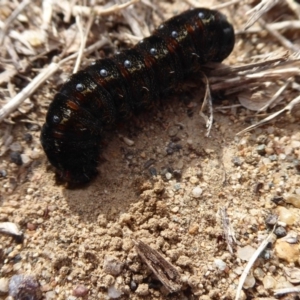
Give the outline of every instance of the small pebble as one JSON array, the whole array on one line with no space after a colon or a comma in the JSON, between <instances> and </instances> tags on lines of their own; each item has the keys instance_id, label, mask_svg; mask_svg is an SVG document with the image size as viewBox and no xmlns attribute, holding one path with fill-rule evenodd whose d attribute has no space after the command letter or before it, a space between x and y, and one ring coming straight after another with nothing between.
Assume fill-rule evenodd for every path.
<instances>
[{"instance_id":1,"label":"small pebble","mask_svg":"<svg viewBox=\"0 0 300 300\"><path fill-rule=\"evenodd\" d=\"M149 293L149 289L148 284L142 283L140 283L135 292L138 296L147 296Z\"/></svg>"},{"instance_id":2,"label":"small pebble","mask_svg":"<svg viewBox=\"0 0 300 300\"><path fill-rule=\"evenodd\" d=\"M249 245L248 245L244 247L238 247L237 253L237 257L243 260L248 261L249 261L249 260L253 255L256 250L256 249Z\"/></svg>"},{"instance_id":3,"label":"small pebble","mask_svg":"<svg viewBox=\"0 0 300 300\"><path fill-rule=\"evenodd\" d=\"M174 170L173 173L174 178L176 179L180 179L182 175L182 172L179 170Z\"/></svg>"},{"instance_id":4,"label":"small pebble","mask_svg":"<svg viewBox=\"0 0 300 300\"><path fill-rule=\"evenodd\" d=\"M258 146L257 146L256 150L258 154L260 154L262 156L266 154L266 146L264 145L260 145Z\"/></svg>"},{"instance_id":5,"label":"small pebble","mask_svg":"<svg viewBox=\"0 0 300 300\"><path fill-rule=\"evenodd\" d=\"M180 183L176 183L176 185L175 183L173 187L175 191L177 191L181 189L181 187Z\"/></svg>"},{"instance_id":6,"label":"small pebble","mask_svg":"<svg viewBox=\"0 0 300 300\"><path fill-rule=\"evenodd\" d=\"M280 281L276 282L275 290L276 289L293 289L294 287L294 285L286 280L282 280L284 281Z\"/></svg>"},{"instance_id":7,"label":"small pebble","mask_svg":"<svg viewBox=\"0 0 300 300\"><path fill-rule=\"evenodd\" d=\"M296 148L300 148L300 141L296 140L292 140L291 143L291 147L295 149Z\"/></svg>"},{"instance_id":8,"label":"small pebble","mask_svg":"<svg viewBox=\"0 0 300 300\"><path fill-rule=\"evenodd\" d=\"M57 296L55 291L50 291L46 292L45 296L45 300L53 300L57 299Z\"/></svg>"},{"instance_id":9,"label":"small pebble","mask_svg":"<svg viewBox=\"0 0 300 300\"><path fill-rule=\"evenodd\" d=\"M122 292L118 290L113 286L110 286L108 289L108 294L109 298L114 299L115 299L119 298L122 294Z\"/></svg>"},{"instance_id":10,"label":"small pebble","mask_svg":"<svg viewBox=\"0 0 300 300\"><path fill-rule=\"evenodd\" d=\"M31 152L29 156L31 156L29 157L34 160L38 159L41 155L43 153L39 150L35 148L31 151Z\"/></svg>"},{"instance_id":11,"label":"small pebble","mask_svg":"<svg viewBox=\"0 0 300 300\"><path fill-rule=\"evenodd\" d=\"M285 228L281 226L280 226L276 228L274 232L277 237L280 238L286 236L287 233Z\"/></svg>"},{"instance_id":12,"label":"small pebble","mask_svg":"<svg viewBox=\"0 0 300 300\"><path fill-rule=\"evenodd\" d=\"M288 203L293 205L294 207L299 208L300 208L300 195L293 194L289 193L288 193L284 195L284 200Z\"/></svg>"},{"instance_id":13,"label":"small pebble","mask_svg":"<svg viewBox=\"0 0 300 300\"><path fill-rule=\"evenodd\" d=\"M203 192L203 190L199 187L195 187L192 191L192 193L193 197L198 198L200 198Z\"/></svg>"},{"instance_id":14,"label":"small pebble","mask_svg":"<svg viewBox=\"0 0 300 300\"><path fill-rule=\"evenodd\" d=\"M172 137L176 136L179 131L179 127L177 126L171 126L168 130L168 134L171 138Z\"/></svg>"},{"instance_id":15,"label":"small pebble","mask_svg":"<svg viewBox=\"0 0 300 300\"><path fill-rule=\"evenodd\" d=\"M174 213L177 213L179 211L179 207L177 206L174 207L170 210Z\"/></svg>"},{"instance_id":16,"label":"small pebble","mask_svg":"<svg viewBox=\"0 0 300 300\"><path fill-rule=\"evenodd\" d=\"M117 276L122 272L124 264L115 257L113 256L106 256L104 259L103 267L103 271L108 274L115 276Z\"/></svg>"},{"instance_id":17,"label":"small pebble","mask_svg":"<svg viewBox=\"0 0 300 300\"><path fill-rule=\"evenodd\" d=\"M78 285L73 291L73 296L79 297L83 297L87 295L89 291L87 287L83 285Z\"/></svg>"},{"instance_id":18,"label":"small pebble","mask_svg":"<svg viewBox=\"0 0 300 300\"><path fill-rule=\"evenodd\" d=\"M133 140L130 140L130 139L126 137L122 137L123 141L129 146L133 146L135 144Z\"/></svg>"},{"instance_id":19,"label":"small pebble","mask_svg":"<svg viewBox=\"0 0 300 300\"><path fill-rule=\"evenodd\" d=\"M258 144L266 144L268 140L268 137L265 135L259 135L256 140Z\"/></svg>"},{"instance_id":20,"label":"small pebble","mask_svg":"<svg viewBox=\"0 0 300 300\"><path fill-rule=\"evenodd\" d=\"M1 169L0 172L0 177L4 177L4 179L7 175L7 171L5 169Z\"/></svg>"},{"instance_id":21,"label":"small pebble","mask_svg":"<svg viewBox=\"0 0 300 300\"><path fill-rule=\"evenodd\" d=\"M288 281L294 284L298 284L300 281L300 269L295 267L290 267L292 268L285 267L284 270L285 273L288 278Z\"/></svg>"},{"instance_id":22,"label":"small pebble","mask_svg":"<svg viewBox=\"0 0 300 300\"><path fill-rule=\"evenodd\" d=\"M36 224L31 223L27 223L27 229L31 231L32 231L36 230L37 226Z\"/></svg>"},{"instance_id":23,"label":"small pebble","mask_svg":"<svg viewBox=\"0 0 300 300\"><path fill-rule=\"evenodd\" d=\"M174 153L175 152L177 152L182 149L182 146L179 144L172 142L170 142L167 147L166 150L167 154L170 155Z\"/></svg>"},{"instance_id":24,"label":"small pebble","mask_svg":"<svg viewBox=\"0 0 300 300\"><path fill-rule=\"evenodd\" d=\"M157 176L157 172L156 168L152 167L150 167L149 170L150 175L153 176Z\"/></svg>"},{"instance_id":25,"label":"small pebble","mask_svg":"<svg viewBox=\"0 0 300 300\"><path fill-rule=\"evenodd\" d=\"M253 275L252 274L248 274L248 276L247 276L243 285L243 288L248 289L254 287L254 286L256 282L256 281Z\"/></svg>"},{"instance_id":26,"label":"small pebble","mask_svg":"<svg viewBox=\"0 0 300 300\"><path fill-rule=\"evenodd\" d=\"M21 154L21 156L22 164L26 166L30 164L31 160L28 156L29 155L23 154Z\"/></svg>"},{"instance_id":27,"label":"small pebble","mask_svg":"<svg viewBox=\"0 0 300 300\"><path fill-rule=\"evenodd\" d=\"M134 291L136 290L138 285L137 284L136 282L132 280L131 282L130 280L130 288L133 292Z\"/></svg>"},{"instance_id":28,"label":"small pebble","mask_svg":"<svg viewBox=\"0 0 300 300\"><path fill-rule=\"evenodd\" d=\"M276 210L279 216L278 219L281 222L283 222L287 224L288 225L292 225L294 224L296 220L296 216L295 215L291 210L281 206L278 206Z\"/></svg>"},{"instance_id":29,"label":"small pebble","mask_svg":"<svg viewBox=\"0 0 300 300\"><path fill-rule=\"evenodd\" d=\"M42 293L41 291L39 282L37 281L35 277L28 275L13 275L9 283L9 295L13 297L16 300L30 299L31 300L38 300L42 298Z\"/></svg>"},{"instance_id":30,"label":"small pebble","mask_svg":"<svg viewBox=\"0 0 300 300\"><path fill-rule=\"evenodd\" d=\"M262 280L265 275L264 271L260 268L259 267L254 269L254 274L255 278L261 281L262 281Z\"/></svg>"},{"instance_id":31,"label":"small pebble","mask_svg":"<svg viewBox=\"0 0 300 300\"><path fill-rule=\"evenodd\" d=\"M189 228L188 233L189 231L189 234L193 235L197 234L199 229L199 225L197 223L193 223Z\"/></svg>"},{"instance_id":32,"label":"small pebble","mask_svg":"<svg viewBox=\"0 0 300 300\"><path fill-rule=\"evenodd\" d=\"M275 285L276 285L276 281L272 276L266 275L263 279L263 285L266 290L270 289L274 289Z\"/></svg>"},{"instance_id":33,"label":"small pebble","mask_svg":"<svg viewBox=\"0 0 300 300\"><path fill-rule=\"evenodd\" d=\"M277 222L278 218L277 215L273 214L269 214L266 219L265 221L266 225L270 226L274 226Z\"/></svg>"},{"instance_id":34,"label":"small pebble","mask_svg":"<svg viewBox=\"0 0 300 300\"><path fill-rule=\"evenodd\" d=\"M277 257L286 261L290 263L297 262L300 254L299 247L299 245L297 244L292 244L288 243L282 239L278 239L275 244L275 247L274 247Z\"/></svg>"},{"instance_id":35,"label":"small pebble","mask_svg":"<svg viewBox=\"0 0 300 300\"><path fill-rule=\"evenodd\" d=\"M8 278L4 277L3 277L1 278L0 279L0 295L4 295L8 293L9 289L9 282Z\"/></svg>"},{"instance_id":36,"label":"small pebble","mask_svg":"<svg viewBox=\"0 0 300 300\"><path fill-rule=\"evenodd\" d=\"M299 240L298 233L294 231L289 231L287 235L281 240L283 240L291 244L295 244L298 243Z\"/></svg>"},{"instance_id":37,"label":"small pebble","mask_svg":"<svg viewBox=\"0 0 300 300\"><path fill-rule=\"evenodd\" d=\"M215 259L214 262L215 266L221 271L224 271L225 270L227 266L225 262L223 260L219 259Z\"/></svg>"},{"instance_id":38,"label":"small pebble","mask_svg":"<svg viewBox=\"0 0 300 300\"><path fill-rule=\"evenodd\" d=\"M196 176L191 176L189 180L191 182L189 183L196 184L200 181L199 180Z\"/></svg>"},{"instance_id":39,"label":"small pebble","mask_svg":"<svg viewBox=\"0 0 300 300\"><path fill-rule=\"evenodd\" d=\"M269 158L271 161L277 161L278 159L277 155L270 155Z\"/></svg>"},{"instance_id":40,"label":"small pebble","mask_svg":"<svg viewBox=\"0 0 300 300\"><path fill-rule=\"evenodd\" d=\"M20 143L19 142L15 142L11 144L10 147L9 147L12 152L22 152L22 147Z\"/></svg>"},{"instance_id":41,"label":"small pebble","mask_svg":"<svg viewBox=\"0 0 300 300\"><path fill-rule=\"evenodd\" d=\"M233 157L232 162L234 165L235 166L241 166L243 162L241 158L239 157Z\"/></svg>"},{"instance_id":42,"label":"small pebble","mask_svg":"<svg viewBox=\"0 0 300 300\"><path fill-rule=\"evenodd\" d=\"M28 130L33 131L40 131L41 127L37 124L28 123L27 125L26 123L26 128L27 126Z\"/></svg>"},{"instance_id":43,"label":"small pebble","mask_svg":"<svg viewBox=\"0 0 300 300\"><path fill-rule=\"evenodd\" d=\"M172 174L168 172L165 174L166 179L169 180L172 178Z\"/></svg>"},{"instance_id":44,"label":"small pebble","mask_svg":"<svg viewBox=\"0 0 300 300\"><path fill-rule=\"evenodd\" d=\"M277 205L285 203L284 202L284 200L282 196L275 196L270 200Z\"/></svg>"},{"instance_id":45,"label":"small pebble","mask_svg":"<svg viewBox=\"0 0 300 300\"><path fill-rule=\"evenodd\" d=\"M11 151L10 156L11 161L17 165L20 165L18 166L22 165L22 160L21 156L19 152L12 152Z\"/></svg>"},{"instance_id":46,"label":"small pebble","mask_svg":"<svg viewBox=\"0 0 300 300\"><path fill-rule=\"evenodd\" d=\"M30 143L32 140L32 134L28 133L25 133L24 136L24 140L28 143Z\"/></svg>"},{"instance_id":47,"label":"small pebble","mask_svg":"<svg viewBox=\"0 0 300 300\"><path fill-rule=\"evenodd\" d=\"M299 160L295 160L294 159L293 164L298 172L300 172L300 161Z\"/></svg>"}]
</instances>

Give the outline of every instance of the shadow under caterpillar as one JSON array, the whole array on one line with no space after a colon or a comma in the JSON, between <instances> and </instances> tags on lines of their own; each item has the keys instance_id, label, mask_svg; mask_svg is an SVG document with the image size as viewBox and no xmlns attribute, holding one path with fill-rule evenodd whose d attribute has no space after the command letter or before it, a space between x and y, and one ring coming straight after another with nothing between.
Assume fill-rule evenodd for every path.
<instances>
[{"instance_id":1,"label":"shadow under caterpillar","mask_svg":"<svg viewBox=\"0 0 300 300\"><path fill-rule=\"evenodd\" d=\"M143 39L132 48L121 52L110 58L97 60L93 64L71 76L54 98L49 108L41 133L41 142L50 163L55 167L59 178L70 183L84 183L90 181L97 173L97 166L99 157L101 134L107 126L113 124L117 120L129 118L135 111L146 109L173 89L189 75L198 70L207 62L222 62L233 50L235 40L233 27L222 13L204 8L195 8L184 12L164 22L148 37Z\"/></svg>"}]
</instances>

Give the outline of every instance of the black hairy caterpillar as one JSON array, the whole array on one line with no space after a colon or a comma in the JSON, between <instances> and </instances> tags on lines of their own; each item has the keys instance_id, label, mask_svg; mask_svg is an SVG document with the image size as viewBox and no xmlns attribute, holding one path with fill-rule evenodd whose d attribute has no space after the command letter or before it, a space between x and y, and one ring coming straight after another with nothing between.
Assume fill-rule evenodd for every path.
<instances>
[{"instance_id":1,"label":"black hairy caterpillar","mask_svg":"<svg viewBox=\"0 0 300 300\"><path fill-rule=\"evenodd\" d=\"M234 29L223 14L217 11L203 8L196 8L184 12L164 22L154 31L152 35L142 40L132 48L121 52L110 58L98 60L83 70L71 76L56 95L49 108L41 134L41 143L50 162L57 170L58 176L65 181L73 183L82 183L90 181L97 173L97 166L100 149L100 140L103 129L117 120L130 117L134 111L150 107L152 103L165 95L190 74L194 72L207 62L221 62L230 54L234 46Z\"/></svg>"}]
</instances>

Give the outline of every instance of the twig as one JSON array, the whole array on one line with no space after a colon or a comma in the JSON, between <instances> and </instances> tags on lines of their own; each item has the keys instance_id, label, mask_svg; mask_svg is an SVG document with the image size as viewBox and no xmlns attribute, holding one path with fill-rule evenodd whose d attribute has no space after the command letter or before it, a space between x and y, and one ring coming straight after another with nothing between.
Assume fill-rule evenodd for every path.
<instances>
[{"instance_id":1,"label":"twig","mask_svg":"<svg viewBox=\"0 0 300 300\"><path fill-rule=\"evenodd\" d=\"M24 0L24 1L20 3L17 7L12 13L6 20L2 29L2 31L0 35L0 46L1 46L4 40L4 38L6 35L6 33L10 25L24 9L27 5L31 3L31 0Z\"/></svg>"},{"instance_id":2,"label":"twig","mask_svg":"<svg viewBox=\"0 0 300 300\"><path fill-rule=\"evenodd\" d=\"M279 289L274 290L274 296L285 295L283 294L294 293L300 293L300 285L292 287L291 287Z\"/></svg>"},{"instance_id":3,"label":"twig","mask_svg":"<svg viewBox=\"0 0 300 300\"><path fill-rule=\"evenodd\" d=\"M264 20L260 19L259 21L260 25L264 28L273 36L286 48L291 51L296 52L300 51L300 47L295 45L283 36L276 30L274 29L265 22Z\"/></svg>"},{"instance_id":4,"label":"twig","mask_svg":"<svg viewBox=\"0 0 300 300\"><path fill-rule=\"evenodd\" d=\"M45 81L55 73L63 64L72 59L78 56L78 53L75 53L57 63L52 63L47 67L41 71L41 73L36 76L25 88L7 103L0 109L0 123L12 112L25 100ZM109 41L104 38L102 40L89 47L85 51L85 53L90 53L101 47Z\"/></svg>"},{"instance_id":5,"label":"twig","mask_svg":"<svg viewBox=\"0 0 300 300\"><path fill-rule=\"evenodd\" d=\"M285 21L268 24L269 28L272 30L299 30L300 28L300 21L296 20L291 20L289 21ZM255 26L245 30L238 30L234 33L237 35L252 33L261 33L261 26Z\"/></svg>"},{"instance_id":6,"label":"twig","mask_svg":"<svg viewBox=\"0 0 300 300\"><path fill-rule=\"evenodd\" d=\"M0 111L0 122L8 115L12 112L24 101L46 80L51 76L58 70L59 66L59 64L55 63L51 63L47 68L43 69L41 73L36 76L26 87L13 98L6 104L4 105Z\"/></svg>"},{"instance_id":7,"label":"twig","mask_svg":"<svg viewBox=\"0 0 300 300\"><path fill-rule=\"evenodd\" d=\"M212 9L219 10L235 4L240 4L240 5L245 1L237 0L230 0L232 1L228 1L225 3L220 4L213 6L212 5Z\"/></svg>"},{"instance_id":8,"label":"twig","mask_svg":"<svg viewBox=\"0 0 300 300\"><path fill-rule=\"evenodd\" d=\"M272 231L269 235L261 244L253 254L246 266L240 278L236 294L235 300L239 300L241 291L247 276L252 266L253 265L260 254L265 248L272 239L273 237L273 233L276 227L275 225Z\"/></svg>"},{"instance_id":9,"label":"twig","mask_svg":"<svg viewBox=\"0 0 300 300\"><path fill-rule=\"evenodd\" d=\"M236 243L235 235L232 227L230 224L230 220L229 220L226 207L224 207L219 209L219 213L221 217L221 221L222 221L224 235L227 243L228 249L231 254L233 254L233 250L232 246Z\"/></svg>"},{"instance_id":10,"label":"twig","mask_svg":"<svg viewBox=\"0 0 300 300\"><path fill-rule=\"evenodd\" d=\"M267 103L256 112L256 114L262 113L261 112L266 110L270 105L276 101L279 97L286 89L291 83L292 82L292 78L289 78L285 84L281 87L280 88Z\"/></svg>"},{"instance_id":11,"label":"twig","mask_svg":"<svg viewBox=\"0 0 300 300\"><path fill-rule=\"evenodd\" d=\"M265 13L278 3L281 1L279 0L263 0L253 8L248 11L247 14L252 14L249 19L245 26L245 29L243 30L247 30L250 27Z\"/></svg>"},{"instance_id":12,"label":"twig","mask_svg":"<svg viewBox=\"0 0 300 300\"><path fill-rule=\"evenodd\" d=\"M206 121L206 125L207 129L206 137L208 137L210 133L212 127L213 121L213 111L212 98L211 94L209 81L206 75L203 73L204 78L205 80L205 84L206 86L204 99L202 104L201 109L199 113ZM208 104L209 113L209 117L205 116L203 112L203 111L207 104Z\"/></svg>"},{"instance_id":13,"label":"twig","mask_svg":"<svg viewBox=\"0 0 300 300\"><path fill-rule=\"evenodd\" d=\"M170 292L179 292L182 286L180 274L174 266L164 258L155 250L146 244L139 240L133 240L135 245L138 253L142 259L166 288Z\"/></svg>"},{"instance_id":14,"label":"twig","mask_svg":"<svg viewBox=\"0 0 300 300\"><path fill-rule=\"evenodd\" d=\"M292 0L286 0L286 1L290 8L294 13L297 17L299 20L300 18L300 8L299 3L296 2L298 1Z\"/></svg>"},{"instance_id":15,"label":"twig","mask_svg":"<svg viewBox=\"0 0 300 300\"><path fill-rule=\"evenodd\" d=\"M281 114L286 111L291 111L296 104L300 103L300 94L299 96L295 98L282 109L269 116L266 118L255 124L250 126L243 130L237 133L236 135L241 135L252 130L253 129L258 127L269 122L270 121Z\"/></svg>"},{"instance_id":16,"label":"twig","mask_svg":"<svg viewBox=\"0 0 300 300\"><path fill-rule=\"evenodd\" d=\"M85 33L83 33L81 19L80 15L76 16L76 23L79 29L81 40L80 48L78 52L78 56L76 62L73 72L74 73L76 73L78 70L80 66L82 58L87 40L88 34L92 25L94 20L94 16L93 12L92 12L89 18L86 29Z\"/></svg>"},{"instance_id":17,"label":"twig","mask_svg":"<svg viewBox=\"0 0 300 300\"><path fill-rule=\"evenodd\" d=\"M122 4L117 4L105 9L103 7L97 6L96 6L92 8L85 6L74 6L72 9L72 13L75 17L76 16L79 14L81 14L83 16L90 16L90 15L92 12L93 11L95 15L99 16L102 15L109 15L107 14L115 13L127 7L140 1L141 0L132 0Z\"/></svg>"}]
</instances>

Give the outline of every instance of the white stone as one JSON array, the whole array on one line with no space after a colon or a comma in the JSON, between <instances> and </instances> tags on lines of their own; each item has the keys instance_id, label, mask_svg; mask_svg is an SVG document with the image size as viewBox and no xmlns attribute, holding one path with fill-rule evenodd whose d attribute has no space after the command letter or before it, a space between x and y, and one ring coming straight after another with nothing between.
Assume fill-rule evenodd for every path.
<instances>
[{"instance_id":1,"label":"white stone","mask_svg":"<svg viewBox=\"0 0 300 300\"><path fill-rule=\"evenodd\" d=\"M203 192L203 190L199 187L195 187L192 192L193 197L198 198L200 198Z\"/></svg>"}]
</instances>

